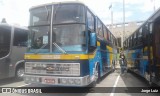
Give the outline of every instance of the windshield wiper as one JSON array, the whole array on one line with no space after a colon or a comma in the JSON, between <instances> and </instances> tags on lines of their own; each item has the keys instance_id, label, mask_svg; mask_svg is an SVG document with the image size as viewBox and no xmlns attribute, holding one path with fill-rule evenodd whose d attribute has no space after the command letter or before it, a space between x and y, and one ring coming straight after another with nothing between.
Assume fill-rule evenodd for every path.
<instances>
[{"instance_id":1,"label":"windshield wiper","mask_svg":"<svg viewBox=\"0 0 160 96\"><path fill-rule=\"evenodd\" d=\"M67 52L60 47L57 43L53 42L53 43L57 48L57 49L61 51L62 53L67 54Z\"/></svg>"},{"instance_id":2,"label":"windshield wiper","mask_svg":"<svg viewBox=\"0 0 160 96\"><path fill-rule=\"evenodd\" d=\"M42 49L48 45L49 44L44 44L44 45L40 47L40 48L35 51L35 55L36 54Z\"/></svg>"}]
</instances>

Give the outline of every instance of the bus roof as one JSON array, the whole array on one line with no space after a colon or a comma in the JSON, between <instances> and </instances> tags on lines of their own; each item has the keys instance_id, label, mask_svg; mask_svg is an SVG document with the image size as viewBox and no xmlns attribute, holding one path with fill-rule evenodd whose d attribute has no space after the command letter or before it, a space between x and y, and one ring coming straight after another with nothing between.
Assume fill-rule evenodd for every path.
<instances>
[{"instance_id":1,"label":"bus roof","mask_svg":"<svg viewBox=\"0 0 160 96\"><path fill-rule=\"evenodd\" d=\"M85 4L79 1L66 1L62 2L55 2L43 4L34 6L31 7L30 10L35 8L44 6L48 5L61 4L80 4L85 5Z\"/></svg>"},{"instance_id":2,"label":"bus roof","mask_svg":"<svg viewBox=\"0 0 160 96\"><path fill-rule=\"evenodd\" d=\"M23 26L13 25L6 23L0 23L0 26L4 26L17 28L21 29L28 30L28 28Z\"/></svg>"},{"instance_id":3,"label":"bus roof","mask_svg":"<svg viewBox=\"0 0 160 96\"><path fill-rule=\"evenodd\" d=\"M140 26L127 38L126 38L124 42L130 38L134 33L135 35L135 31L136 32L143 26L147 23L149 23L154 22L157 17L160 16L160 8L156 10L144 23Z\"/></svg>"},{"instance_id":4,"label":"bus roof","mask_svg":"<svg viewBox=\"0 0 160 96\"><path fill-rule=\"evenodd\" d=\"M81 4L87 7L89 6L86 6L83 2L77 1L64 1L62 2L55 2L43 4L35 6L32 6L30 9L30 10L36 8L48 5L61 4ZM98 17L92 10L89 10L93 13L94 13L94 14L96 17L97 19ZM111 31L107 28L114 37L115 39L115 37ZM103 23L100 19L99 20Z\"/></svg>"}]
</instances>

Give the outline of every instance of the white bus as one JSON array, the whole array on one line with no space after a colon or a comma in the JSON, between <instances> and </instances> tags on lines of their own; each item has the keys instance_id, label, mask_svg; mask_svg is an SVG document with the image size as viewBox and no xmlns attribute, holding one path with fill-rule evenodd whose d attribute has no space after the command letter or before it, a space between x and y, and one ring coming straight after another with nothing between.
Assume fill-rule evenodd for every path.
<instances>
[{"instance_id":1,"label":"white bus","mask_svg":"<svg viewBox=\"0 0 160 96\"><path fill-rule=\"evenodd\" d=\"M12 77L16 77L18 79L22 79L24 74L24 59L23 61L25 51L26 51L28 35L28 30L27 28L14 26L2 23L0 25L0 79L2 79Z\"/></svg>"}]
</instances>

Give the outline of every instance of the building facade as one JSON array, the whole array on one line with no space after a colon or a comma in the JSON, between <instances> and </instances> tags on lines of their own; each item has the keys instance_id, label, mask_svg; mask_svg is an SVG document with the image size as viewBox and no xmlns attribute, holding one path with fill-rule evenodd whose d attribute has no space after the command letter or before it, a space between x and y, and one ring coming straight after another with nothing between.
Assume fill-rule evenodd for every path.
<instances>
[{"instance_id":1,"label":"building facade","mask_svg":"<svg viewBox=\"0 0 160 96\"><path fill-rule=\"evenodd\" d=\"M124 24L123 23L119 23L111 25L112 24L107 25L108 28L114 35L118 40L118 41L120 44L119 43L120 47L122 43L122 38L125 40L127 38L140 26L141 26L144 21L139 21L135 22L125 22L125 26L125 28L122 26L124 26ZM123 28L126 30L123 32Z\"/></svg>"}]
</instances>

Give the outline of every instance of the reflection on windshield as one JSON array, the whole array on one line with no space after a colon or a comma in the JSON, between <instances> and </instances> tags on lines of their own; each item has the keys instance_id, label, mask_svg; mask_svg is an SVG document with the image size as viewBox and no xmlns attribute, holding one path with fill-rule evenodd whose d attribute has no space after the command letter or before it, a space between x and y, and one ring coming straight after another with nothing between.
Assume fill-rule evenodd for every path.
<instances>
[{"instance_id":1,"label":"reflection on windshield","mask_svg":"<svg viewBox=\"0 0 160 96\"><path fill-rule=\"evenodd\" d=\"M55 8L55 12L53 16L54 16L53 19L54 17L54 22L53 22L54 24L69 23L83 23L85 22L84 7L78 4L73 5L67 4L64 4L60 5L56 5Z\"/></svg>"},{"instance_id":2,"label":"reflection on windshield","mask_svg":"<svg viewBox=\"0 0 160 96\"><path fill-rule=\"evenodd\" d=\"M30 40L28 41L31 41L30 44L31 49L44 49L49 50L49 44L48 46L49 42L49 39L48 41L49 38L48 39L49 32L49 26L42 26L40 27L34 27L30 28L31 32L30 36Z\"/></svg>"},{"instance_id":3,"label":"reflection on windshield","mask_svg":"<svg viewBox=\"0 0 160 96\"><path fill-rule=\"evenodd\" d=\"M10 47L11 35L11 27L9 27L9 28L4 26L0 26L0 58L1 58L7 55L7 53L8 55L10 51Z\"/></svg>"},{"instance_id":4,"label":"reflection on windshield","mask_svg":"<svg viewBox=\"0 0 160 96\"><path fill-rule=\"evenodd\" d=\"M58 25L54 27L53 28L53 42L57 43L58 45L66 51L83 51L85 50L84 47L86 43L85 36L85 30L84 26L85 27L84 25L75 24L73 25ZM54 51L58 49L54 47L53 51L54 49Z\"/></svg>"},{"instance_id":5,"label":"reflection on windshield","mask_svg":"<svg viewBox=\"0 0 160 96\"><path fill-rule=\"evenodd\" d=\"M50 24L51 16L51 6L43 6L45 7L35 8L37 9L32 9L30 12L30 26L43 25Z\"/></svg>"},{"instance_id":6,"label":"reflection on windshield","mask_svg":"<svg viewBox=\"0 0 160 96\"><path fill-rule=\"evenodd\" d=\"M85 24L84 26L85 20L85 15L84 6L83 6L79 4L61 4L57 5L53 5L40 7L33 9L30 10L30 27L29 27L31 32L30 37L29 44L30 51L35 52L35 49L37 53L40 52L49 52L50 49L51 46L54 53L55 52L68 53L68 51L85 51L86 44L85 33ZM51 40L50 37L52 37L53 37L52 40L52 42L48 42ZM54 35L50 36L50 31ZM51 17L53 18L53 22L51 22ZM51 16L51 14L53 11L53 16ZM54 26L50 27L52 23L53 25ZM54 45L49 45L52 44ZM52 31L51 29L52 27Z\"/></svg>"}]
</instances>

